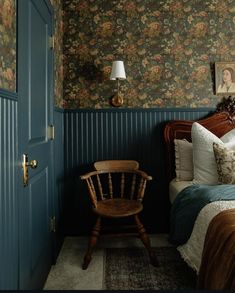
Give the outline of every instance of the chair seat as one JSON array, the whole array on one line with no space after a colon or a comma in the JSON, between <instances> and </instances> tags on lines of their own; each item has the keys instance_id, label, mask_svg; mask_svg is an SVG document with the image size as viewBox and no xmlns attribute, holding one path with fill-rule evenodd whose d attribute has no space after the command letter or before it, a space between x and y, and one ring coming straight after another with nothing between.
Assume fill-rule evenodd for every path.
<instances>
[{"instance_id":1,"label":"chair seat","mask_svg":"<svg viewBox=\"0 0 235 293\"><path fill-rule=\"evenodd\" d=\"M136 200L123 199L118 198L116 199L109 199L97 202L97 208L93 208L93 211L97 214L104 217L114 218L125 217L137 214L141 211L142 211L143 207L142 203Z\"/></svg>"}]
</instances>

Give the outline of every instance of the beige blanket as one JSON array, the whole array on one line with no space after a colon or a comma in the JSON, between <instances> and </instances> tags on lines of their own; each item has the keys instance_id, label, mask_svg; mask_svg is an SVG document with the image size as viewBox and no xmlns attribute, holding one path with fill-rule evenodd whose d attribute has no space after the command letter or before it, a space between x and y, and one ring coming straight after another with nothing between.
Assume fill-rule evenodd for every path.
<instances>
[{"instance_id":1,"label":"beige blanket","mask_svg":"<svg viewBox=\"0 0 235 293\"><path fill-rule=\"evenodd\" d=\"M216 215L225 210L235 209L235 200L230 201L217 201L206 205L200 212L195 222L193 230L191 235L188 241L183 245L177 247L182 257L187 263L190 267L194 269L198 275L201 262L202 255L204 243L205 238L208 227L211 221Z\"/></svg>"}]
</instances>

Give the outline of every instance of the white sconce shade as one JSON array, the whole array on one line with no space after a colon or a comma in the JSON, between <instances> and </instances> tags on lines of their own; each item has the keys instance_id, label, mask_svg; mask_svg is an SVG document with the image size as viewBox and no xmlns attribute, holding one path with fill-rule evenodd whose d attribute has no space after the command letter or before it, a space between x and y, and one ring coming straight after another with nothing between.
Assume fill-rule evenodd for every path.
<instances>
[{"instance_id":1,"label":"white sconce shade","mask_svg":"<svg viewBox=\"0 0 235 293\"><path fill-rule=\"evenodd\" d=\"M118 79L123 80L121 79L126 79L126 77L124 65L123 61L113 61L112 67L112 71L110 76L110 80L114 80Z\"/></svg>"}]
</instances>

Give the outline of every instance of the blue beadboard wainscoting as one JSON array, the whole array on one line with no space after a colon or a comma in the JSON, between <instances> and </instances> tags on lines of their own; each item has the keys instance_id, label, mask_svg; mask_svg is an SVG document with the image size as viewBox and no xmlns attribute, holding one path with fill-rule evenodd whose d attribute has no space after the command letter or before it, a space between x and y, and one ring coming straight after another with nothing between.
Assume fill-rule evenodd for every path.
<instances>
[{"instance_id":1,"label":"blue beadboard wainscoting","mask_svg":"<svg viewBox=\"0 0 235 293\"><path fill-rule=\"evenodd\" d=\"M19 214L19 208L22 196L18 189L22 184L21 155L18 151L18 138L19 134L18 123L18 99L17 94L0 89L0 290L15 290L19 289L19 262L23 260L19 260L19 242L22 235L24 235L24 227L20 227ZM52 197L54 214L56 218L56 232L53 236L53 251L54 261L58 253L62 243L64 234L62 228L63 205L64 185L63 183L64 179L64 112L58 109L54 111L55 136L54 147L52 153L54 160L54 167L53 188L54 192Z\"/></svg>"},{"instance_id":2,"label":"blue beadboard wainscoting","mask_svg":"<svg viewBox=\"0 0 235 293\"><path fill-rule=\"evenodd\" d=\"M8 288L13 289L17 288L18 268L18 205L17 182L16 170L17 158L17 146L18 132L17 125L18 105L14 93L11 93L0 91L0 260L0 289L4 289Z\"/></svg>"},{"instance_id":3,"label":"blue beadboard wainscoting","mask_svg":"<svg viewBox=\"0 0 235 293\"><path fill-rule=\"evenodd\" d=\"M214 110L210 108L202 109L129 109L85 110L66 110L64 116L65 130L65 173L66 183L65 187L66 227L67 234L72 235L76 235L88 233L94 221L94 219L89 209L89 202L85 185L78 176L92 169L92 163L98 160L115 159L133 159L139 161L141 169L153 176L153 181L148 184L145 195L142 217L146 227L149 232L164 232L168 231L169 212L170 208L168 197L168 187L166 181L165 152L163 138L163 128L167 121L174 120L196 120L204 117Z\"/></svg>"},{"instance_id":4,"label":"blue beadboard wainscoting","mask_svg":"<svg viewBox=\"0 0 235 293\"><path fill-rule=\"evenodd\" d=\"M180 119L195 120L204 117L215 109L140 109L68 110L54 109L55 140L52 153L54 170L53 187L53 207L56 220L56 231L53 242L54 261L58 253L65 235L85 235L89 233L95 219L90 209L90 205L85 184L80 179L80 175L91 170L94 161L109 159L131 159L138 160L142 169L153 176L153 181L149 182L146 191L144 201L144 210L142 214L142 219L149 233L167 232L169 228L169 216L170 206L168 198L168 187L166 183L165 152L163 138L164 125L170 120ZM0 91L0 192L0 229L1 233L0 250L1 261L0 266L0 289L19 289L19 240L24 234L24 227L19 227L19 208L21 197L19 187L22 182L21 156L18 152L18 103L16 94Z\"/></svg>"}]
</instances>

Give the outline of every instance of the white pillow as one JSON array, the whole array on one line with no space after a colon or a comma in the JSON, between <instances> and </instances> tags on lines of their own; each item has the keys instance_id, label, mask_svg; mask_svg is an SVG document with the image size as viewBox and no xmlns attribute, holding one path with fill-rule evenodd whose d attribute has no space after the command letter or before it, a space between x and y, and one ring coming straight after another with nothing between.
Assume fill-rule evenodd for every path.
<instances>
[{"instance_id":1,"label":"white pillow","mask_svg":"<svg viewBox=\"0 0 235 293\"><path fill-rule=\"evenodd\" d=\"M217 167L214 155L213 146L213 142L223 145L230 148L235 147L235 131L234 129L227 133L223 137L219 138L200 124L195 121L192 126L191 135L192 135L193 151L193 163L194 177L193 181L196 183L209 184L218 184L218 178ZM223 142L226 141L226 143Z\"/></svg>"},{"instance_id":2,"label":"white pillow","mask_svg":"<svg viewBox=\"0 0 235 293\"><path fill-rule=\"evenodd\" d=\"M188 181L193 180L193 162L192 147L192 143L189 142L185 139L174 139L175 151L175 168L176 176L175 180L178 181Z\"/></svg>"},{"instance_id":3,"label":"white pillow","mask_svg":"<svg viewBox=\"0 0 235 293\"><path fill-rule=\"evenodd\" d=\"M235 150L235 128L233 129L224 135L220 138L222 142L226 144L226 148L231 148L229 149Z\"/></svg>"}]
</instances>

